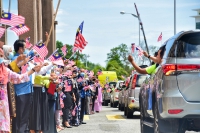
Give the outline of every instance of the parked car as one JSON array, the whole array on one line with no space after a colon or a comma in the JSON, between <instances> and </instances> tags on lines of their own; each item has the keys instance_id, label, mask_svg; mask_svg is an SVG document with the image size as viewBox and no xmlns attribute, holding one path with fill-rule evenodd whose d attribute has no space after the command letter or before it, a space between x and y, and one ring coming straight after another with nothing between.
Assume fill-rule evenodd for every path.
<instances>
[{"instance_id":1,"label":"parked car","mask_svg":"<svg viewBox=\"0 0 200 133\"><path fill-rule=\"evenodd\" d=\"M149 127L152 127L154 129L154 133L185 133L186 130L200 131L200 73L200 31L184 31L175 35L168 40L164 43L165 51L161 65L157 67L157 72L146 78L140 89L139 98L141 118L140 119L141 129L141 133L150 133Z\"/></svg>"},{"instance_id":2,"label":"parked car","mask_svg":"<svg viewBox=\"0 0 200 133\"><path fill-rule=\"evenodd\" d=\"M112 91L111 90L110 102L110 106L113 107L117 107L118 105L118 96L119 92L121 89L122 85L124 81L120 80L118 81L117 81L116 85Z\"/></svg>"},{"instance_id":3,"label":"parked car","mask_svg":"<svg viewBox=\"0 0 200 133\"><path fill-rule=\"evenodd\" d=\"M122 111L124 111L124 104L125 106L124 102L124 98L125 92L127 89L130 81L130 77L127 77L125 83L126 84L122 86L122 90L120 91L118 96L119 100L119 104L118 109Z\"/></svg>"}]
</instances>

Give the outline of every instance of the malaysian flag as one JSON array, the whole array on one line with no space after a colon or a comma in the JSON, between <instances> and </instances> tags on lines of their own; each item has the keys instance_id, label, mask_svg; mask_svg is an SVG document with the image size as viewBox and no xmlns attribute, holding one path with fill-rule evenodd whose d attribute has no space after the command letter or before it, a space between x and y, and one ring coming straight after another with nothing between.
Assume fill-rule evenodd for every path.
<instances>
[{"instance_id":1,"label":"malaysian flag","mask_svg":"<svg viewBox=\"0 0 200 133\"><path fill-rule=\"evenodd\" d=\"M11 27L10 30L13 30L18 36L25 33L29 31L29 29L26 25L22 24L18 25L14 27Z\"/></svg>"},{"instance_id":2,"label":"malaysian flag","mask_svg":"<svg viewBox=\"0 0 200 133\"><path fill-rule=\"evenodd\" d=\"M6 29L2 27L0 27L0 39L2 37L5 32Z\"/></svg>"},{"instance_id":3,"label":"malaysian flag","mask_svg":"<svg viewBox=\"0 0 200 133\"><path fill-rule=\"evenodd\" d=\"M131 46L131 52L134 53L136 46L135 48L135 43L132 43Z\"/></svg>"},{"instance_id":4,"label":"malaysian flag","mask_svg":"<svg viewBox=\"0 0 200 133\"><path fill-rule=\"evenodd\" d=\"M43 63L44 61L45 60L38 55L37 55L33 57L34 62L36 62Z\"/></svg>"},{"instance_id":5,"label":"malaysian flag","mask_svg":"<svg viewBox=\"0 0 200 133\"><path fill-rule=\"evenodd\" d=\"M25 18L23 16L19 16L11 13L7 13L5 12L2 14L2 18L0 18L0 23L3 24L7 25L14 26L21 24L24 24L25 22Z\"/></svg>"},{"instance_id":6,"label":"malaysian flag","mask_svg":"<svg viewBox=\"0 0 200 133\"><path fill-rule=\"evenodd\" d=\"M88 43L85 39L81 33L79 33L76 37L74 46L79 48L79 49L83 50L84 48L87 44Z\"/></svg>"},{"instance_id":7,"label":"malaysian flag","mask_svg":"<svg viewBox=\"0 0 200 133\"><path fill-rule=\"evenodd\" d=\"M138 55L142 60L143 52L142 48L138 47L140 46L136 46L136 50L138 51Z\"/></svg>"},{"instance_id":8,"label":"malaysian flag","mask_svg":"<svg viewBox=\"0 0 200 133\"><path fill-rule=\"evenodd\" d=\"M88 43L85 39L82 34L83 30L83 27L84 21L83 21L78 28L76 34L75 42L74 47L76 47L80 49L78 50L83 50L84 48L87 44Z\"/></svg>"},{"instance_id":9,"label":"malaysian flag","mask_svg":"<svg viewBox=\"0 0 200 133\"><path fill-rule=\"evenodd\" d=\"M29 49L33 46L30 42L30 37L27 37L25 41L26 41L26 48Z\"/></svg>"},{"instance_id":10,"label":"malaysian flag","mask_svg":"<svg viewBox=\"0 0 200 133\"><path fill-rule=\"evenodd\" d=\"M67 48L65 44L61 49L64 55L64 57L67 53Z\"/></svg>"},{"instance_id":11,"label":"malaysian flag","mask_svg":"<svg viewBox=\"0 0 200 133\"><path fill-rule=\"evenodd\" d=\"M159 35L157 42L158 40L158 42L162 40L162 31L160 35L160 37Z\"/></svg>"},{"instance_id":12,"label":"malaysian flag","mask_svg":"<svg viewBox=\"0 0 200 133\"><path fill-rule=\"evenodd\" d=\"M48 53L48 49L47 48L43 43L39 42L38 44L34 45L32 49L36 51L40 56L42 58L46 57L46 56Z\"/></svg>"},{"instance_id":13,"label":"malaysian flag","mask_svg":"<svg viewBox=\"0 0 200 133\"><path fill-rule=\"evenodd\" d=\"M48 59L51 61L62 60L62 58L60 57L62 57L59 53L58 51L54 52Z\"/></svg>"}]
</instances>

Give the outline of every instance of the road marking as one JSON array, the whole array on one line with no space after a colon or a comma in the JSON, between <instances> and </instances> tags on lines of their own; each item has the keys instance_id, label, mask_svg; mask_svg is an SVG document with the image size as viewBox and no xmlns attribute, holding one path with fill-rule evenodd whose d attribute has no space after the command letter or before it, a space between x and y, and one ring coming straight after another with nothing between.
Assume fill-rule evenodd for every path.
<instances>
[{"instance_id":1,"label":"road marking","mask_svg":"<svg viewBox=\"0 0 200 133\"><path fill-rule=\"evenodd\" d=\"M89 115L84 115L84 120L89 120Z\"/></svg>"},{"instance_id":2,"label":"road marking","mask_svg":"<svg viewBox=\"0 0 200 133\"><path fill-rule=\"evenodd\" d=\"M110 120L125 120L124 116L123 118L122 115L106 115L107 119Z\"/></svg>"}]
</instances>

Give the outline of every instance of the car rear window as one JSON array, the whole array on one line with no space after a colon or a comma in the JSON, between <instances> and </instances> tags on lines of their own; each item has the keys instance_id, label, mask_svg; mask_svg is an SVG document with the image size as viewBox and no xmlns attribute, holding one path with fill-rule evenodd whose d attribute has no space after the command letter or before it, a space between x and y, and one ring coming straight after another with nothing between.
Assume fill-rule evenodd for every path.
<instances>
[{"instance_id":1,"label":"car rear window","mask_svg":"<svg viewBox=\"0 0 200 133\"><path fill-rule=\"evenodd\" d=\"M137 75L136 86L136 87L140 87L143 82L146 78L146 75Z\"/></svg>"},{"instance_id":2,"label":"car rear window","mask_svg":"<svg viewBox=\"0 0 200 133\"><path fill-rule=\"evenodd\" d=\"M183 36L182 36L178 42L177 51L177 57L192 58L199 58L200 56L200 33L189 33L191 34L187 34Z\"/></svg>"},{"instance_id":3,"label":"car rear window","mask_svg":"<svg viewBox=\"0 0 200 133\"><path fill-rule=\"evenodd\" d=\"M112 86L116 86L117 83L115 82L109 82L109 86L114 85Z\"/></svg>"}]
</instances>

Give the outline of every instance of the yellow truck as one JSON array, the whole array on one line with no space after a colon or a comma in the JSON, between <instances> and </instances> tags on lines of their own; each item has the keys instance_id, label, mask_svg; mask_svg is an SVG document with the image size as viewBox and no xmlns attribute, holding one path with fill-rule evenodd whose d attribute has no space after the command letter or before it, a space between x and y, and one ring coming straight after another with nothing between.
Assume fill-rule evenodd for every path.
<instances>
[{"instance_id":1,"label":"yellow truck","mask_svg":"<svg viewBox=\"0 0 200 133\"><path fill-rule=\"evenodd\" d=\"M102 71L102 74L98 75L98 80L99 80L102 87L107 83L112 82L117 82L118 81L116 72L114 71Z\"/></svg>"},{"instance_id":2,"label":"yellow truck","mask_svg":"<svg viewBox=\"0 0 200 133\"><path fill-rule=\"evenodd\" d=\"M104 106L108 106L108 103L110 102L110 98L111 94L110 96L110 91L108 92L109 89L110 89L110 85L113 84L117 83L118 79L117 80L117 75L115 71L101 71L103 72L99 75L98 76L98 80L99 80L101 85L103 89L103 104ZM107 83L109 83L108 86L109 84L109 88L103 88L105 87L103 86Z\"/></svg>"}]
</instances>

